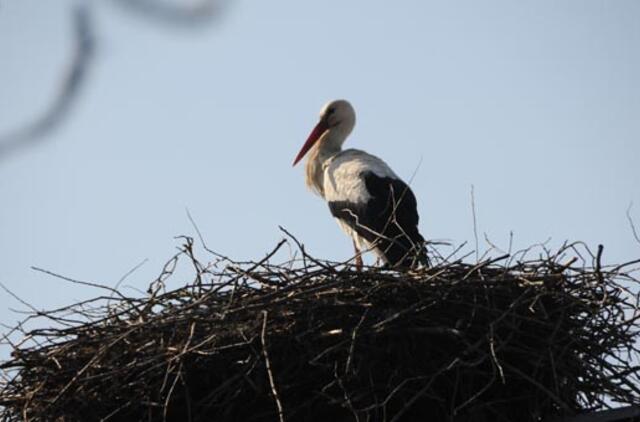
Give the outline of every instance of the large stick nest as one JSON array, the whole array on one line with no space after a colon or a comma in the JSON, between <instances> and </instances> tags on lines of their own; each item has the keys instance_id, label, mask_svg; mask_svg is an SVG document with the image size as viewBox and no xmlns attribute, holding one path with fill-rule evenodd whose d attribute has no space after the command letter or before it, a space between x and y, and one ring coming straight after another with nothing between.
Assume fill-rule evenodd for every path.
<instances>
[{"instance_id":1,"label":"large stick nest","mask_svg":"<svg viewBox=\"0 0 640 422\"><path fill-rule=\"evenodd\" d=\"M49 321L46 327L23 332L27 341L15 346L11 359L1 364L5 378L0 387L0 421L349 421L533 421L560 415L570 415L622 403L639 404L637 281L632 277L631 264L603 267L600 262L601 248L593 255L584 245L566 245L558 253L545 252L530 260L531 253L482 260L474 265L450 257L434 256L431 269L402 273L373 267L359 271L349 264L320 262L305 254L282 265L273 264L275 251L258 263L239 263L221 257L206 265L195 259L192 242L187 237L181 252L168 263L145 297L129 297L114 289L106 296L40 315ZM170 291L167 280L182 259L194 269L195 280Z\"/></svg>"}]
</instances>

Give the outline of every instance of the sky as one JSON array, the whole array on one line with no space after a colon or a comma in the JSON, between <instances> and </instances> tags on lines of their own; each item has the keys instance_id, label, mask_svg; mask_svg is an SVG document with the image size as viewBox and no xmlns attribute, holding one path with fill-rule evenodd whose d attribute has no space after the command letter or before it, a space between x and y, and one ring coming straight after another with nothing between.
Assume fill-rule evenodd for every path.
<instances>
[{"instance_id":1,"label":"sky","mask_svg":"<svg viewBox=\"0 0 640 422\"><path fill-rule=\"evenodd\" d=\"M143 290L181 243L174 236L196 234L185 210L189 209L209 247L238 260L262 258L282 238L281 225L299 238L314 257L343 261L352 254L351 243L333 221L325 204L305 188L302 165L292 169L291 162L316 122L323 103L342 97L353 103L359 120L347 144L382 157L402 177L409 180L418 200L424 237L458 243L475 240L470 191L473 185L479 233L506 249L512 232L514 249L549 240L551 248L567 240L580 240L595 248L604 244L604 263L619 263L640 257L640 242L635 241L626 212L640 225L640 3L636 0L488 0L432 1L330 0L319 2L230 0L217 20L191 28L160 24L105 0L92 4L98 48L85 85L67 119L39 145L0 161L0 283L38 309L48 309L98 294L95 290L64 282L31 269L35 266L76 279L112 285L137 264L145 262L126 282ZM0 0L0 136L25 125L48 109L73 50L70 11L73 1ZM0 289L0 322L11 326L23 317L24 305Z\"/></svg>"}]
</instances>

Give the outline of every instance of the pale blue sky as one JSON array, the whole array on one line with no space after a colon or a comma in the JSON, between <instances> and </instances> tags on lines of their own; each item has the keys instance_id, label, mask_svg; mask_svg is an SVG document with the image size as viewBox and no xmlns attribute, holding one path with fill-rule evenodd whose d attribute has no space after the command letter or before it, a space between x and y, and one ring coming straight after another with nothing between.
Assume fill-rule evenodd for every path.
<instances>
[{"instance_id":1,"label":"pale blue sky","mask_svg":"<svg viewBox=\"0 0 640 422\"><path fill-rule=\"evenodd\" d=\"M194 233L184 210L189 207L210 247L238 259L260 258L280 239L279 224L296 234L316 257L341 260L351 255L351 244L332 219L324 203L304 188L302 168L291 169L291 162L313 125L324 101L340 97L349 99L357 109L358 125L348 144L382 156L402 177L409 178L423 159L412 185L420 204L421 230L427 238L474 241L469 186L475 185L480 230L505 248L512 230L517 248L552 237L552 246L567 239L605 245L604 261L617 262L640 257L640 245L634 240L624 212L633 200L635 221L640 220L640 2L636 0L403 1L243 1L232 1L220 23L191 30L161 26L127 13L110 2L94 2L98 47L88 83L67 122L42 145L0 163L0 282L39 308L57 306L94 293L29 270L33 264L74 278L112 284L142 259L150 259L127 283L142 287L157 274L178 243L173 236ZM22 125L47 107L70 53L69 0L1 0L0 5L0 134ZM21 317L7 310L23 306L0 290L0 321L11 325Z\"/></svg>"}]
</instances>

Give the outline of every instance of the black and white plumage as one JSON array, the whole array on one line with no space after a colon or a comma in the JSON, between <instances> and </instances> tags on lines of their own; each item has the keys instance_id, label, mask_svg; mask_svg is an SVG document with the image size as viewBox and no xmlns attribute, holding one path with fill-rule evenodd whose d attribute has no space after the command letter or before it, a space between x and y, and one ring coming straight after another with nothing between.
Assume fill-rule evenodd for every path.
<instances>
[{"instance_id":1,"label":"black and white plumage","mask_svg":"<svg viewBox=\"0 0 640 422\"><path fill-rule=\"evenodd\" d=\"M389 267L410 268L419 263L427 266L423 238L418 229L419 218L416 199L409 186L400 179L384 161L363 151L352 149L342 150L342 145L355 125L355 112L350 103L344 100L335 100L323 107L319 121L294 161L294 166L309 152L306 167L306 184L326 200L330 210L343 230L353 239L357 254L363 250L373 250Z\"/></svg>"}]
</instances>

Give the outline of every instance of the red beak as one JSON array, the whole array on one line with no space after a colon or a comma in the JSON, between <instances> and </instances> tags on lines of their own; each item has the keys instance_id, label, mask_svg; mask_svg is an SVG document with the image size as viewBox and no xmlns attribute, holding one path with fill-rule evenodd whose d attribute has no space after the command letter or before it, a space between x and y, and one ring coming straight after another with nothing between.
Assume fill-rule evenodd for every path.
<instances>
[{"instance_id":1,"label":"red beak","mask_svg":"<svg viewBox=\"0 0 640 422\"><path fill-rule=\"evenodd\" d=\"M310 134L307 140L301 149L293 162L294 167L305 155L313 146L324 133L328 128L327 124L321 119L314 128Z\"/></svg>"}]
</instances>

